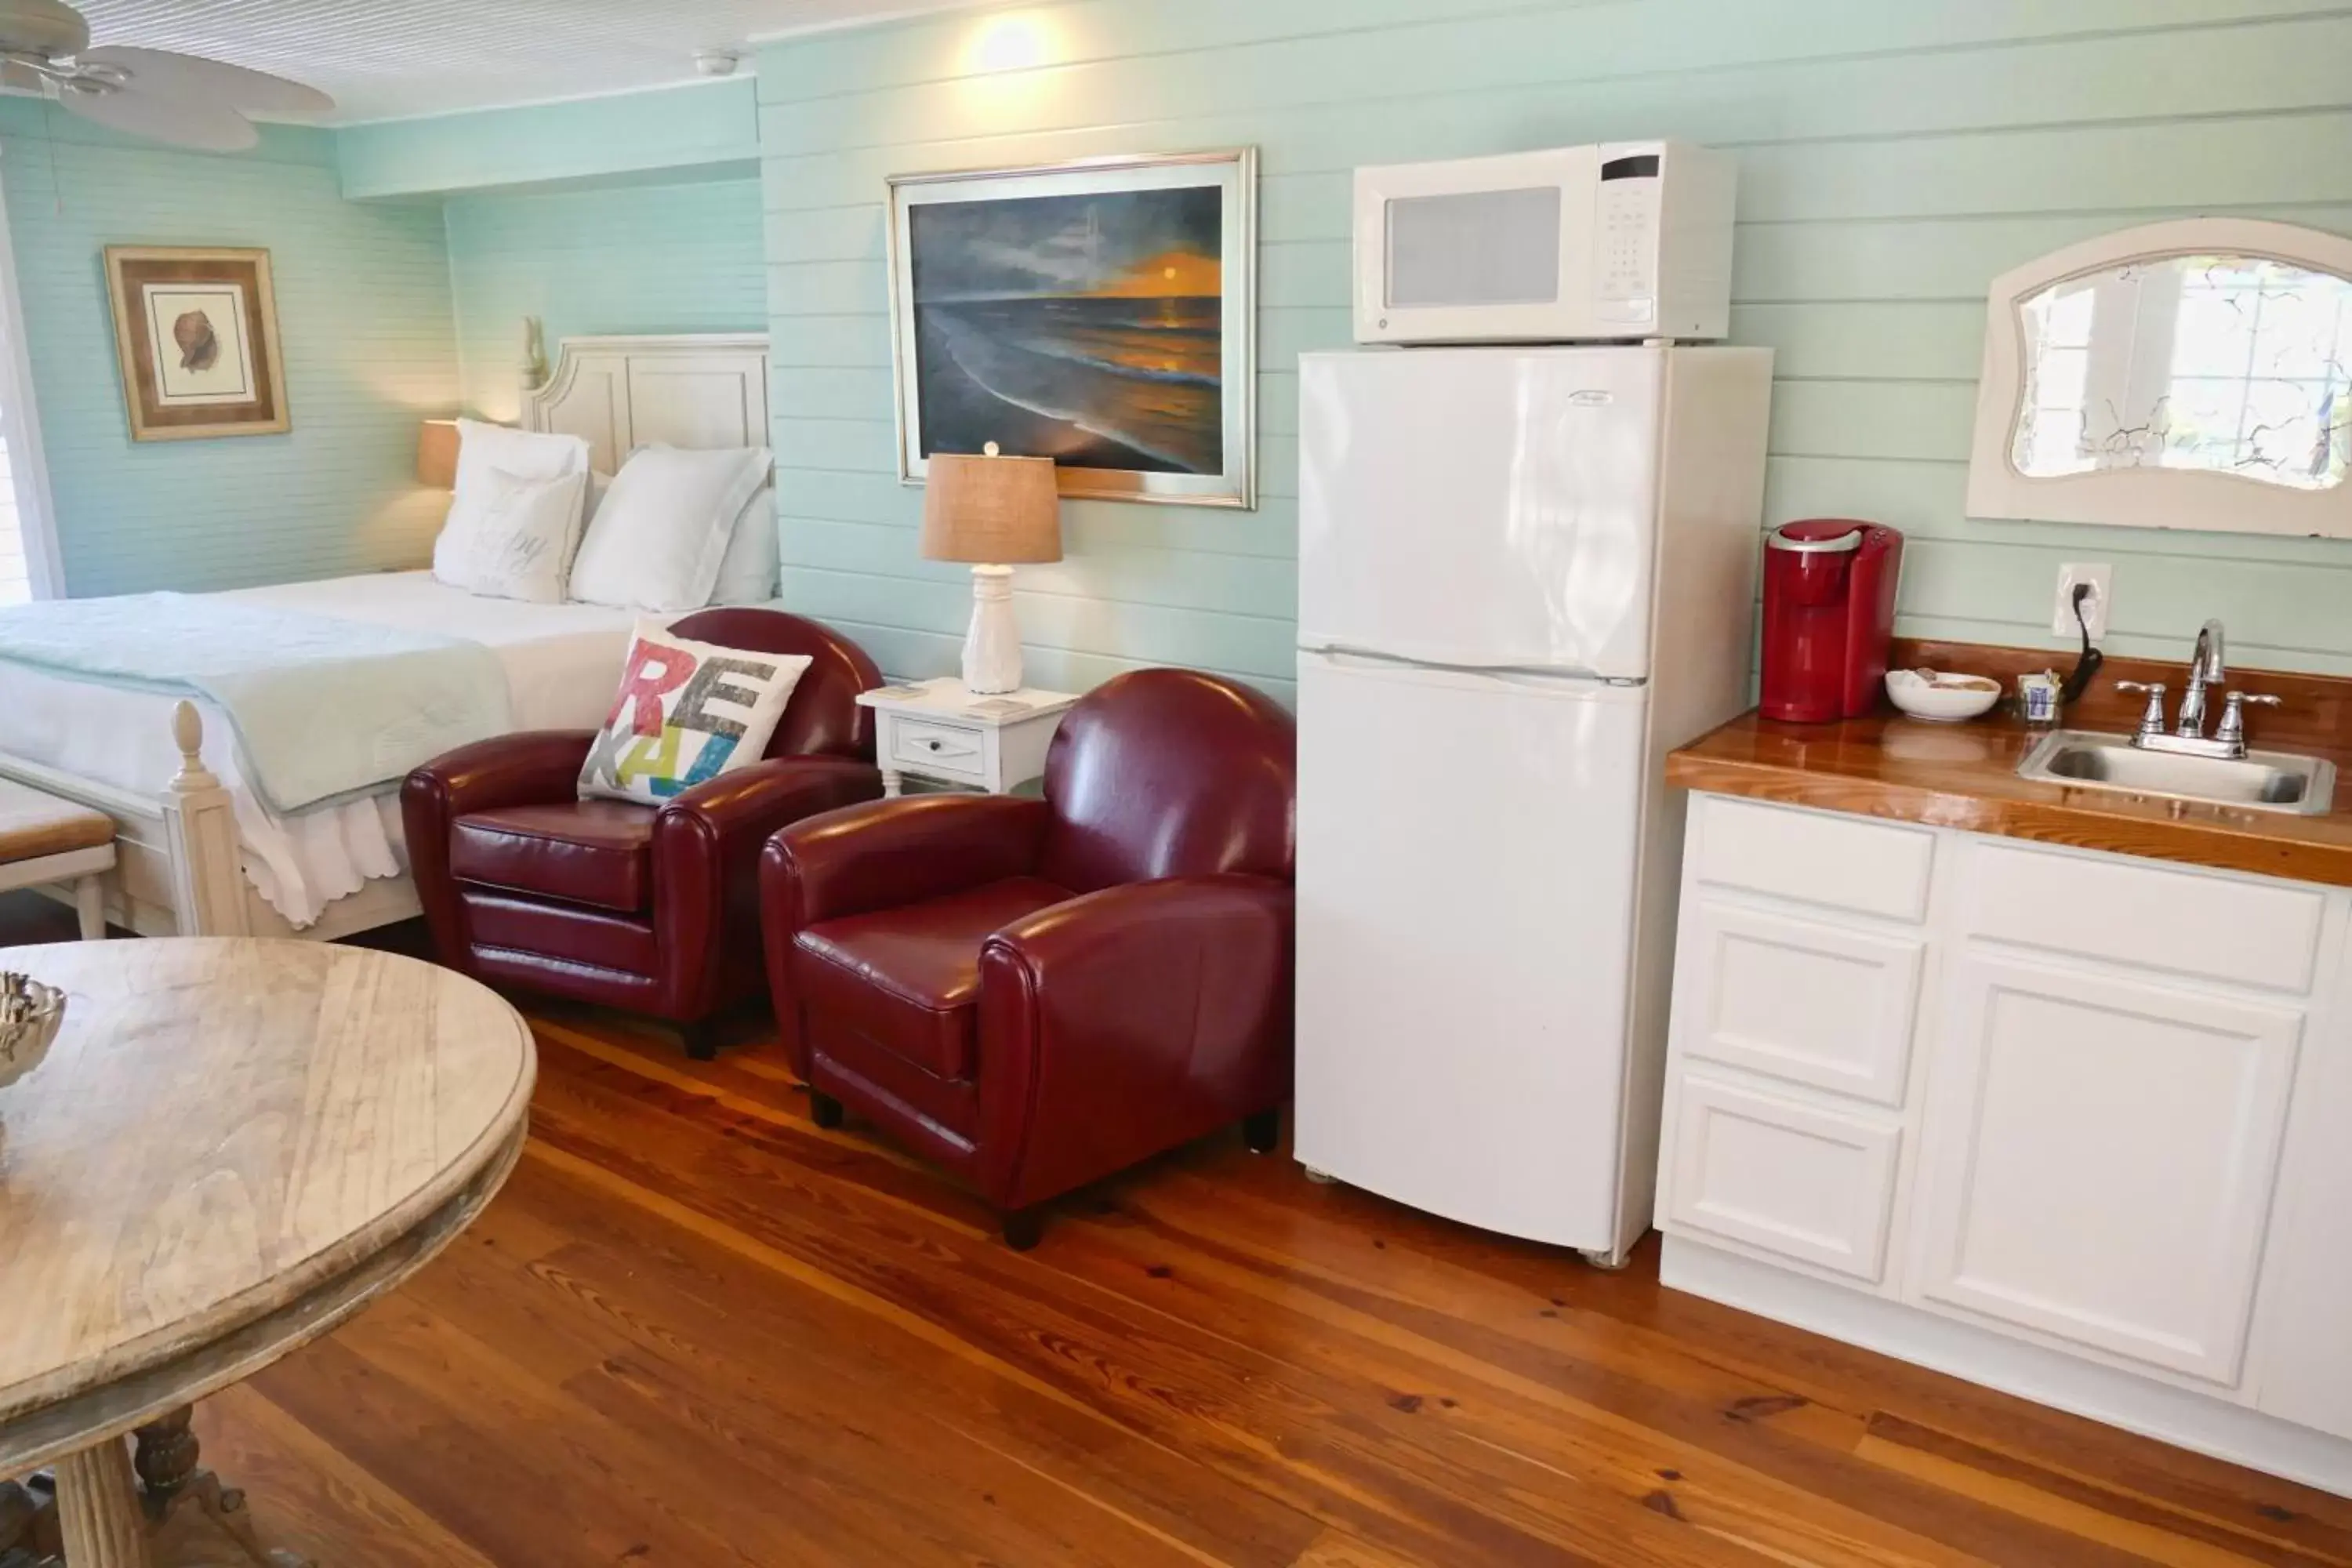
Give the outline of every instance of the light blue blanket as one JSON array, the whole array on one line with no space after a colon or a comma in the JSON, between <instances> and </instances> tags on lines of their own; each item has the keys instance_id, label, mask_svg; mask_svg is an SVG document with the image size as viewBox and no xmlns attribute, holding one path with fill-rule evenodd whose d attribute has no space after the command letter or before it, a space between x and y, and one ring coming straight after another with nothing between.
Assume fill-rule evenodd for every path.
<instances>
[{"instance_id":1,"label":"light blue blanket","mask_svg":"<svg viewBox=\"0 0 2352 1568\"><path fill-rule=\"evenodd\" d=\"M227 715L246 781L265 805L280 814L382 786L453 747L509 730L509 693L503 667L489 647L467 639L196 595L157 594L39 602L0 611L0 658L112 685L207 699Z\"/></svg>"}]
</instances>

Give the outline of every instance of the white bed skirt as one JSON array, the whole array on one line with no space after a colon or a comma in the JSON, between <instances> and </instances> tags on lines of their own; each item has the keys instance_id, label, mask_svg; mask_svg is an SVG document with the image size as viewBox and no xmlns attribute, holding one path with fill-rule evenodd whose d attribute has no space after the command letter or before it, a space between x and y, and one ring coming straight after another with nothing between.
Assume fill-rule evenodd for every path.
<instances>
[{"instance_id":1,"label":"white bed skirt","mask_svg":"<svg viewBox=\"0 0 2352 1568\"><path fill-rule=\"evenodd\" d=\"M425 628L480 640L498 653L507 672L518 729L584 728L600 724L614 698L634 616L629 612L581 605L533 605L480 597L432 581L429 574L400 572L243 591L235 594L305 612ZM331 903L356 892L372 879L404 876L407 865L395 782L368 795L278 816L263 808L242 776L230 724L217 707L197 703L204 725L203 760L231 794L247 880L297 930L313 925ZM177 695L115 687L0 661L0 752L68 773L150 797L163 796L180 764L169 721Z\"/></svg>"}]
</instances>

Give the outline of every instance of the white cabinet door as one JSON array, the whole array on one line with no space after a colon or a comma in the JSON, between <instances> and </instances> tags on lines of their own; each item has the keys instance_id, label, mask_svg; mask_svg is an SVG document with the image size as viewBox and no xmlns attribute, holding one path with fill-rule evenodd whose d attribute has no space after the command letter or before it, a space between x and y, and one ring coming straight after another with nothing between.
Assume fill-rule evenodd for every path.
<instances>
[{"instance_id":1,"label":"white cabinet door","mask_svg":"<svg viewBox=\"0 0 2352 1568\"><path fill-rule=\"evenodd\" d=\"M1664 1172L1663 1212L1668 1233L1719 1237L1873 1284L1882 1280L1902 1130L1890 1118L1861 1112L1841 1113L1750 1090L1696 1072L1685 1072L1675 1085L1675 1124Z\"/></svg>"},{"instance_id":2,"label":"white cabinet door","mask_svg":"<svg viewBox=\"0 0 2352 1568\"><path fill-rule=\"evenodd\" d=\"M2238 1382L2303 1019L2299 1011L2249 1003L2196 988L2116 978L1968 952L1957 961L1946 999L1948 1027L1929 1078L1915 1215L1918 1251L1911 1289L1925 1300L2232 1386Z\"/></svg>"},{"instance_id":3,"label":"white cabinet door","mask_svg":"<svg viewBox=\"0 0 2352 1568\"><path fill-rule=\"evenodd\" d=\"M1706 1058L1797 1083L1896 1107L1903 1103L1926 945L1917 938L1839 926L1725 903L1697 893L1686 900L1682 917L1674 1024L1677 1047L1685 1058Z\"/></svg>"},{"instance_id":4,"label":"white cabinet door","mask_svg":"<svg viewBox=\"0 0 2352 1568\"><path fill-rule=\"evenodd\" d=\"M2257 1410L2340 1436L2352 1439L2352 994L2339 982L2335 1005L2305 1044L2273 1226L2273 1266L2264 1285L2252 1394ZM2352 950L2338 946L2346 964L2337 973L2352 975Z\"/></svg>"}]
</instances>

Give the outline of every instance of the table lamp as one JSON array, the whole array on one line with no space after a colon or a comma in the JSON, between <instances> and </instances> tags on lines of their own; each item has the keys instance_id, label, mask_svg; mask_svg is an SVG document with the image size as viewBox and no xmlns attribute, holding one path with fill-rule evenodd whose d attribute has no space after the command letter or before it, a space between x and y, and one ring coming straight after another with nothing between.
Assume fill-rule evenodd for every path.
<instances>
[{"instance_id":1,"label":"table lamp","mask_svg":"<svg viewBox=\"0 0 2352 1568\"><path fill-rule=\"evenodd\" d=\"M967 690L982 695L1013 692L1022 683L1022 651L1011 595L1012 563L1062 560L1055 468L1051 458L1000 456L992 441L982 455L935 453L929 458L920 549L925 559L972 563L974 609L962 656L962 679Z\"/></svg>"},{"instance_id":2,"label":"table lamp","mask_svg":"<svg viewBox=\"0 0 2352 1568\"><path fill-rule=\"evenodd\" d=\"M415 471L417 482L428 489L454 490L460 447L460 433L455 419L427 419L420 424Z\"/></svg>"}]
</instances>

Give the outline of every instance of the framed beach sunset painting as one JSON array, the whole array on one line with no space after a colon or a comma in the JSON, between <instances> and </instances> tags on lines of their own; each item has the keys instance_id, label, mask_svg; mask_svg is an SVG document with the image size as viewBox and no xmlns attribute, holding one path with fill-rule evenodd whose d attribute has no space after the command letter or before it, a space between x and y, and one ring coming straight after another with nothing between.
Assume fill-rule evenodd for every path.
<instances>
[{"instance_id":1,"label":"framed beach sunset painting","mask_svg":"<svg viewBox=\"0 0 2352 1568\"><path fill-rule=\"evenodd\" d=\"M921 482L931 453L980 453L992 441L1003 453L1055 458L1063 496L1254 507L1255 152L1241 151L1100 159L1061 166L892 177L890 225L894 343L902 478Z\"/></svg>"}]
</instances>

